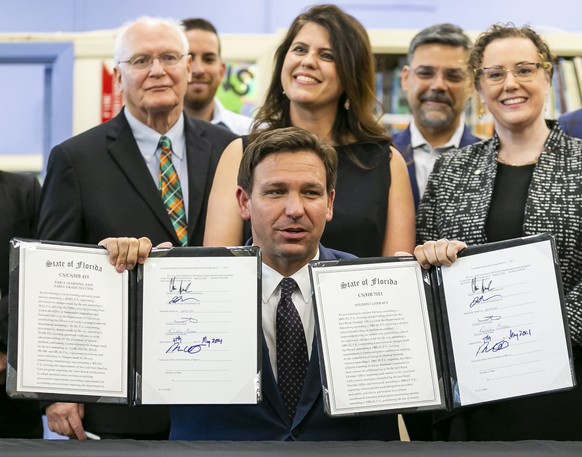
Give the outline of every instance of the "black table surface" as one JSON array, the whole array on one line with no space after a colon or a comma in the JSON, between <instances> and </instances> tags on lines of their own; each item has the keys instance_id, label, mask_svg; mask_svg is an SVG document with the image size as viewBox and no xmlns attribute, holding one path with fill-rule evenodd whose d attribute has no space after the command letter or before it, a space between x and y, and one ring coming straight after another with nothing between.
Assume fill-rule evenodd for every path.
<instances>
[{"instance_id":1,"label":"black table surface","mask_svg":"<svg viewBox=\"0 0 582 457\"><path fill-rule=\"evenodd\" d=\"M417 456L444 457L510 456L515 457L562 456L582 456L582 442L529 441L509 442L384 442L370 441L348 442L211 442L108 440L82 442L78 441L67 441L0 439L0 456L57 457L73 456L78 457L116 456L125 457L197 456L210 457L260 457L264 456L331 457L375 457L400 456L413 457Z\"/></svg>"}]
</instances>

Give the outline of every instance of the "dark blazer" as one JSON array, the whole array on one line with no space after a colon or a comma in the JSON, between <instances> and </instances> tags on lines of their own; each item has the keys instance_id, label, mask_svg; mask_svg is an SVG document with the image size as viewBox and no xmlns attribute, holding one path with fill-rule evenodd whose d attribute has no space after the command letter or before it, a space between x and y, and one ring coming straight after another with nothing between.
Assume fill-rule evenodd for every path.
<instances>
[{"instance_id":1,"label":"dark blazer","mask_svg":"<svg viewBox=\"0 0 582 457\"><path fill-rule=\"evenodd\" d=\"M147 236L155 244L170 240L175 246L179 243L157 188L139 150L123 111L113 119L66 141L53 149L49 158L46 177L41 195L38 237L44 239L88 243L94 244L107 237L132 236ZM188 239L190 245L202 245L208 198L218 160L226 147L236 136L227 130L185 115L185 125L189 187Z\"/></svg>"},{"instance_id":2,"label":"dark blazer","mask_svg":"<svg viewBox=\"0 0 582 457\"><path fill-rule=\"evenodd\" d=\"M582 345L582 141L564 134L555 121L546 121L551 130L532 175L524 208L523 236L549 232L555 237L570 335L576 349ZM417 215L417 243L443 238L464 240L469 246L488 242L485 227L493 195L498 165L496 159L500 147L498 135L489 140L445 153L436 161ZM564 400L561 393L552 394L552 418L541 409L537 397L528 398L526 402L529 406L512 411L511 415L504 415L503 420L478 427L491 439L519 440L524 439L557 439L578 440L581 433L576 420L579 416L580 382L575 390L563 394L570 400ZM437 413L436 425L443 437L449 437L448 420L452 416L463 414L462 410L451 413ZM502 405L518 400L509 400L494 405L495 411L506 411ZM574 359L576 369L580 369L580 356ZM499 422L507 423L513 421L512 426L500 427ZM512 438L498 438L502 433ZM572 425L578 431L570 433ZM562 406L556 406L558 397ZM480 411L487 406L477 406ZM463 435L467 433L472 433L465 428ZM496 428L496 433L488 432Z\"/></svg>"},{"instance_id":3,"label":"dark blazer","mask_svg":"<svg viewBox=\"0 0 582 457\"><path fill-rule=\"evenodd\" d=\"M564 114L558 120L560 126L565 133L573 137L582 138L582 109L578 109L578 110Z\"/></svg>"},{"instance_id":4,"label":"dark blazer","mask_svg":"<svg viewBox=\"0 0 582 457\"><path fill-rule=\"evenodd\" d=\"M417 211L420 200L420 195L415 170L413 152L410 142L411 140L410 125L404 130L393 135L393 143L402 155L406 162L407 167L413 193L415 208ZM481 141L479 138L471 134L468 126L465 126L464 129L459 146L462 147Z\"/></svg>"},{"instance_id":5,"label":"dark blazer","mask_svg":"<svg viewBox=\"0 0 582 457\"><path fill-rule=\"evenodd\" d=\"M385 414L355 417L330 418L324 412L322 389L316 338L314 338L312 351L304 386L294 420L289 418L280 394L270 363L268 348L264 339L262 350L262 402L257 405L225 405L177 406L171 407L172 424L170 438L174 440L211 440L256 441L270 440L283 441L293 440L310 441L346 440L380 440L385 441L398 439L397 416ZM350 254L320 247L320 260L329 260L343 258L355 258Z\"/></svg>"},{"instance_id":6,"label":"dark blazer","mask_svg":"<svg viewBox=\"0 0 582 457\"><path fill-rule=\"evenodd\" d=\"M544 146L544 150L533 172L524 210L523 235L550 233L555 236L560 265L571 338L582 346L582 208L582 141L564 134L555 121L547 121L552 130ZM417 216L417 242L421 244L427 241L443 238L464 240L468 245L482 244L487 242L485 227L494 188L497 169L496 157L499 150L499 138L495 135L492 139L460 149L445 152L436 162Z\"/></svg>"},{"instance_id":7,"label":"dark blazer","mask_svg":"<svg viewBox=\"0 0 582 457\"><path fill-rule=\"evenodd\" d=\"M14 237L32 238L36 235L37 209L40 192L40 186L38 181L35 177L14 174L0 171L0 210L2 215L0 219L0 289L2 297L0 301L0 352L6 352L7 344L9 268L9 240ZM5 385L0 385L0 438L42 438L41 412L37 402L21 401L10 400L5 393Z\"/></svg>"},{"instance_id":8,"label":"dark blazer","mask_svg":"<svg viewBox=\"0 0 582 457\"><path fill-rule=\"evenodd\" d=\"M126 236L136 237L147 236L155 244L170 240L175 246L179 243L157 188L139 150L123 111L113 119L56 146L51 152L40 202L38 239L97 244L102 238ZM223 150L236 136L227 130L184 115L189 181L188 239L190 245L202 245L208 198L216 167ZM86 404L84 427L94 433L143 434L154 434L169 429L169 416L165 407L134 407Z\"/></svg>"}]
</instances>

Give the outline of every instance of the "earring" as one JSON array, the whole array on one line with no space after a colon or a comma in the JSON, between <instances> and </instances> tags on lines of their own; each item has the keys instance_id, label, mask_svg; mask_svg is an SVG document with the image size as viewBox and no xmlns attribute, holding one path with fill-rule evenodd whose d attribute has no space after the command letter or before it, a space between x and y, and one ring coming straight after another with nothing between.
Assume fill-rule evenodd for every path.
<instances>
[{"instance_id":1,"label":"earring","mask_svg":"<svg viewBox=\"0 0 582 457\"><path fill-rule=\"evenodd\" d=\"M344 103L344 106L345 110L349 110L350 108L350 103L349 99L346 99Z\"/></svg>"},{"instance_id":2,"label":"earring","mask_svg":"<svg viewBox=\"0 0 582 457\"><path fill-rule=\"evenodd\" d=\"M482 101L481 101L478 112L478 116L480 120L481 119L485 116L487 109L487 108L484 102Z\"/></svg>"}]
</instances>

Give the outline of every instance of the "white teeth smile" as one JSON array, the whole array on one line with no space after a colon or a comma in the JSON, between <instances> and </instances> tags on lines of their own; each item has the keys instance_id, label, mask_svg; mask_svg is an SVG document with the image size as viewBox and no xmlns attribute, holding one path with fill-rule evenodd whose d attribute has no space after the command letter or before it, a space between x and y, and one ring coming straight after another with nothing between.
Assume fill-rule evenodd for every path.
<instances>
[{"instance_id":1,"label":"white teeth smile","mask_svg":"<svg viewBox=\"0 0 582 457\"><path fill-rule=\"evenodd\" d=\"M308 76L303 75L299 75L295 77L298 81L309 82L318 82L316 79Z\"/></svg>"},{"instance_id":2,"label":"white teeth smile","mask_svg":"<svg viewBox=\"0 0 582 457\"><path fill-rule=\"evenodd\" d=\"M526 100L525 98L521 97L519 98L514 98L506 100L503 101L502 104L507 105L511 105L520 103L524 103Z\"/></svg>"}]
</instances>

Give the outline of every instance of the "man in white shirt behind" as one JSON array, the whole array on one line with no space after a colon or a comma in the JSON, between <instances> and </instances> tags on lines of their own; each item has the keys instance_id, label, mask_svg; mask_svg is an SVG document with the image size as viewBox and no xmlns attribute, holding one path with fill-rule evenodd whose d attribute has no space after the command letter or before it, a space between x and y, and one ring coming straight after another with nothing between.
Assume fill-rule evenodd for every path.
<instances>
[{"instance_id":1,"label":"man in white shirt behind","mask_svg":"<svg viewBox=\"0 0 582 457\"><path fill-rule=\"evenodd\" d=\"M236 113L225 108L223 104L215 97L218 88L224 77L226 69L225 64L221 57L221 44L215 27L207 20L200 18L191 18L182 21L189 44L189 53L192 58L192 77L184 101L184 109L188 115L225 127L238 135L245 135L249 133L252 118Z\"/></svg>"}]
</instances>

